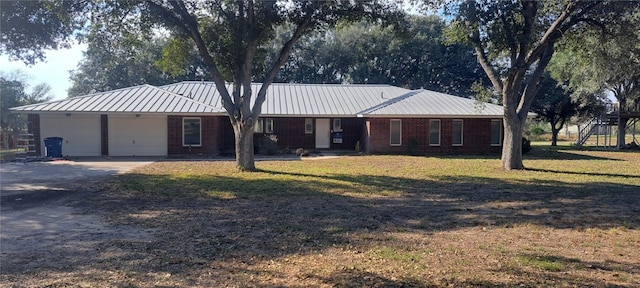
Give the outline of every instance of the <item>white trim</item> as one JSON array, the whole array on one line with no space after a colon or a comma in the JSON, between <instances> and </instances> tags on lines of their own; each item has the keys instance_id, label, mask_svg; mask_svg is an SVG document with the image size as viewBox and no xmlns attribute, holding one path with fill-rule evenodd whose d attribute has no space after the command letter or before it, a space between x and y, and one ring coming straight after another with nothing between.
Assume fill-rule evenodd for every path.
<instances>
[{"instance_id":1,"label":"white trim","mask_svg":"<svg viewBox=\"0 0 640 288\"><path fill-rule=\"evenodd\" d=\"M429 122L428 136L428 140L429 146L440 146L441 144L441 128L442 124L440 119L430 119ZM431 133L432 123L436 123L434 122L438 122L438 132L437 130L438 136L438 143L431 143Z\"/></svg>"},{"instance_id":2,"label":"white trim","mask_svg":"<svg viewBox=\"0 0 640 288\"><path fill-rule=\"evenodd\" d=\"M452 122L452 146L463 146L464 142L464 120L462 119L453 119ZM458 122L461 124L460 131L460 143L454 143L454 135L455 137L454 131L455 133L454 127L456 122Z\"/></svg>"},{"instance_id":3,"label":"white trim","mask_svg":"<svg viewBox=\"0 0 640 288\"><path fill-rule=\"evenodd\" d=\"M390 119L390 124L389 128L390 138L389 137L390 143L389 141L390 146L401 146L402 144L402 120L400 119ZM399 143L393 143L393 136L392 123L394 122L398 122L399 124Z\"/></svg>"},{"instance_id":4,"label":"white trim","mask_svg":"<svg viewBox=\"0 0 640 288\"><path fill-rule=\"evenodd\" d=\"M183 117L182 120L182 146L185 147L201 147L202 145L202 119L199 117ZM199 137L198 144L186 144L185 141L185 120L198 120L199 127L198 128L199 135L197 136Z\"/></svg>"}]
</instances>

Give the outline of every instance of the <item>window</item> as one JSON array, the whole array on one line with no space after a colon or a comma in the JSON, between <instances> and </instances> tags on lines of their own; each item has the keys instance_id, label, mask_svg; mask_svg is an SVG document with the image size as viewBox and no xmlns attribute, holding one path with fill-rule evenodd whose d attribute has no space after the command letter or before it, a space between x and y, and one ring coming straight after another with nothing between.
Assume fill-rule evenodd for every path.
<instances>
[{"instance_id":1,"label":"window","mask_svg":"<svg viewBox=\"0 0 640 288\"><path fill-rule=\"evenodd\" d=\"M490 142L491 146L501 146L502 144L502 130L503 132L502 125L502 120L491 120Z\"/></svg>"},{"instance_id":2,"label":"window","mask_svg":"<svg viewBox=\"0 0 640 288\"><path fill-rule=\"evenodd\" d=\"M312 134L313 132L313 119L311 118L305 118L305 134Z\"/></svg>"},{"instance_id":3,"label":"window","mask_svg":"<svg viewBox=\"0 0 640 288\"><path fill-rule=\"evenodd\" d=\"M274 124L273 119L269 118L267 118L266 121L265 133L273 133L274 131Z\"/></svg>"},{"instance_id":4,"label":"window","mask_svg":"<svg viewBox=\"0 0 640 288\"><path fill-rule=\"evenodd\" d=\"M432 146L440 146L440 120L430 120L429 123L429 145Z\"/></svg>"},{"instance_id":5,"label":"window","mask_svg":"<svg viewBox=\"0 0 640 288\"><path fill-rule=\"evenodd\" d=\"M338 132L342 131L341 123L341 119L333 119L333 130L334 132Z\"/></svg>"},{"instance_id":6,"label":"window","mask_svg":"<svg viewBox=\"0 0 640 288\"><path fill-rule=\"evenodd\" d=\"M401 144L402 132L402 125L401 120L397 119L394 119L390 120L390 145L393 146L400 146Z\"/></svg>"},{"instance_id":7,"label":"window","mask_svg":"<svg viewBox=\"0 0 640 288\"><path fill-rule=\"evenodd\" d=\"M201 139L201 118L183 118L183 146L202 146Z\"/></svg>"},{"instance_id":8,"label":"window","mask_svg":"<svg viewBox=\"0 0 640 288\"><path fill-rule=\"evenodd\" d=\"M256 122L254 128L254 132L257 133L263 133L263 119L259 118Z\"/></svg>"},{"instance_id":9,"label":"window","mask_svg":"<svg viewBox=\"0 0 640 288\"><path fill-rule=\"evenodd\" d=\"M453 120L452 123L452 145L455 146L462 146L463 144L463 120Z\"/></svg>"}]
</instances>

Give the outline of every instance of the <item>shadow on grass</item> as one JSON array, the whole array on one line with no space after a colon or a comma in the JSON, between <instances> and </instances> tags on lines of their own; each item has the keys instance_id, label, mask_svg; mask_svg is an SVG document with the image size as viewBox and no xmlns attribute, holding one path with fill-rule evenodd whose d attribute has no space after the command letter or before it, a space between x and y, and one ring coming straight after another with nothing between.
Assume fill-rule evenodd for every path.
<instances>
[{"instance_id":1,"label":"shadow on grass","mask_svg":"<svg viewBox=\"0 0 640 288\"><path fill-rule=\"evenodd\" d=\"M587 172L565 171L548 169L532 168L526 168L526 170L533 171L541 172L554 173L563 174L578 175L595 176L614 177L635 178L640 178L640 175L621 174L607 173L597 173Z\"/></svg>"},{"instance_id":2,"label":"shadow on grass","mask_svg":"<svg viewBox=\"0 0 640 288\"><path fill-rule=\"evenodd\" d=\"M317 175L276 171L261 171L271 177L244 179L228 176L204 176L190 175L179 178L134 174L117 176L107 192L89 195L78 205L87 210L104 215L117 224L137 226L157 231L157 240L107 244L135 256L121 263L134 273L167 273L185 277L211 270L211 263L251 265L292 255L313 255L330 248L365 245L363 240L352 235L381 234L388 232L409 231L433 233L477 226L511 226L532 224L556 228L580 229L625 227L635 229L640 228L640 193L638 186L605 182L577 184L545 179L524 181L468 176L442 176L428 180L375 175L353 175L337 174ZM431 286L427 280L413 279L396 280L358 270L341 270L320 281L339 287L350 287L377 283L387 287ZM239 283L262 286L258 279L266 270L248 271L243 268L226 267L230 272L214 284ZM95 263L116 261L98 250L81 261L75 258L57 260L61 271L74 271ZM500 283L452 283L466 286L496 286ZM31 273L35 271L16 267L10 273ZM621 177L625 175L607 175Z\"/></svg>"},{"instance_id":3,"label":"shadow on grass","mask_svg":"<svg viewBox=\"0 0 640 288\"><path fill-rule=\"evenodd\" d=\"M615 286L601 279L586 279L569 275L565 272L574 270L586 272L601 270L619 273L626 273L629 275L638 275L640 272L640 266L636 263L624 263L610 260L594 261L583 261L578 259L552 255L536 254L522 254L517 258L521 265L520 267L507 266L493 271L510 274L516 276L526 275L529 279L537 279L537 283L528 283L529 285L534 284L537 286L555 286L559 283L563 283L563 286L571 286L610 287L627 287L625 286Z\"/></svg>"}]
</instances>

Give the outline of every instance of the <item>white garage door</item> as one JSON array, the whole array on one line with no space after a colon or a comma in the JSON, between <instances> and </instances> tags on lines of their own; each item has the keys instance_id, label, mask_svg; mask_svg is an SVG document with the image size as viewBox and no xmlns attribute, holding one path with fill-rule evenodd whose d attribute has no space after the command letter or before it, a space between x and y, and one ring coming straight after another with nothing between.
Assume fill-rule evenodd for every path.
<instances>
[{"instance_id":1,"label":"white garage door","mask_svg":"<svg viewBox=\"0 0 640 288\"><path fill-rule=\"evenodd\" d=\"M100 115L90 115L70 114L70 116L62 115L41 115L40 120L40 134L42 140L49 137L63 137L62 148L62 156L101 156L101 150L100 119ZM43 141L42 146L42 155L46 155Z\"/></svg>"},{"instance_id":2,"label":"white garage door","mask_svg":"<svg viewBox=\"0 0 640 288\"><path fill-rule=\"evenodd\" d=\"M160 116L141 115L137 117L134 115L108 115L108 124L109 154L112 156L163 156L167 155L167 118Z\"/></svg>"}]
</instances>

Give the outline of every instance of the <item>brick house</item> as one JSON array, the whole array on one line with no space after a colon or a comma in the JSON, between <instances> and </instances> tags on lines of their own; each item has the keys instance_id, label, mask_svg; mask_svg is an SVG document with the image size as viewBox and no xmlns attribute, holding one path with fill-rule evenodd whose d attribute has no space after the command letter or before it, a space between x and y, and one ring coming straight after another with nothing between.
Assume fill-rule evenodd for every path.
<instances>
[{"instance_id":1,"label":"brick house","mask_svg":"<svg viewBox=\"0 0 640 288\"><path fill-rule=\"evenodd\" d=\"M480 104L473 100L426 90L410 90L387 85L346 85L274 83L269 87L261 115L256 124L254 137L258 146L264 136L276 135L279 148L354 150L356 146L369 153L458 154L500 153L502 145L502 106L484 103ZM227 115L221 104L221 98L213 83L188 81L159 87L144 85L13 108L11 112L28 114L30 133L34 134L37 154L46 155L42 142L47 137L63 137L62 154L66 156L166 156L191 154L214 155L234 149L234 134ZM259 84L254 84L254 93L259 90Z\"/></svg>"}]
</instances>

